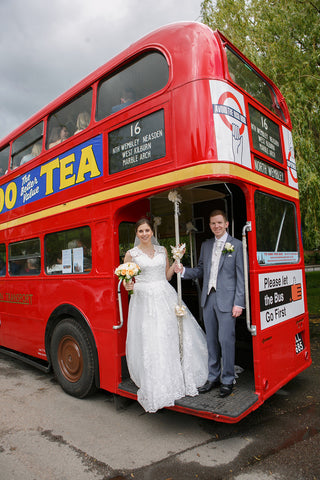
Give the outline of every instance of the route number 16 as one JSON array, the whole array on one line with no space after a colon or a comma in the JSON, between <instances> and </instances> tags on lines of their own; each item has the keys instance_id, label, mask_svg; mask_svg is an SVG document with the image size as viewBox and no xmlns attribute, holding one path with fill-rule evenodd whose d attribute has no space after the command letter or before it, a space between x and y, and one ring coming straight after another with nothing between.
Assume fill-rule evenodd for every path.
<instances>
[{"instance_id":1,"label":"route number 16","mask_svg":"<svg viewBox=\"0 0 320 480\"><path fill-rule=\"evenodd\" d=\"M130 129L131 137L134 136L139 135L141 132L141 127L139 126L139 122L135 122L137 123L131 125Z\"/></svg>"},{"instance_id":2,"label":"route number 16","mask_svg":"<svg viewBox=\"0 0 320 480\"><path fill-rule=\"evenodd\" d=\"M261 121L262 127L263 128L266 130L268 130L268 126L267 119L263 117L261 117Z\"/></svg>"}]
</instances>

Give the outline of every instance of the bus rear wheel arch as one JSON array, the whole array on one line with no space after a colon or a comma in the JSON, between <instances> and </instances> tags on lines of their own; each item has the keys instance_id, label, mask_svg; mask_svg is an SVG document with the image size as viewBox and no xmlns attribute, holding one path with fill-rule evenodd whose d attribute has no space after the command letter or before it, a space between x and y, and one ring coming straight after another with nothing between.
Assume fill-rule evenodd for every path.
<instances>
[{"instance_id":1,"label":"bus rear wheel arch","mask_svg":"<svg viewBox=\"0 0 320 480\"><path fill-rule=\"evenodd\" d=\"M71 395L79 398L83 398L95 391L95 372L94 349L88 335L83 327L74 319L70 317L62 319L55 327L52 333L50 348L50 355L54 373L59 383L65 392Z\"/></svg>"}]
</instances>

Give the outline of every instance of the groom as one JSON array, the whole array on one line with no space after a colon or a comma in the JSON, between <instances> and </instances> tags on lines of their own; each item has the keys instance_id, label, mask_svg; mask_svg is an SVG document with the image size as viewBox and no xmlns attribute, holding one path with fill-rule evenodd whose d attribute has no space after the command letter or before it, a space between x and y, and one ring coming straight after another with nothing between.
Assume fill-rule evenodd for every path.
<instances>
[{"instance_id":1,"label":"groom","mask_svg":"<svg viewBox=\"0 0 320 480\"><path fill-rule=\"evenodd\" d=\"M220 397L225 397L231 394L233 389L235 356L235 326L236 318L240 316L245 305L243 260L242 243L227 233L228 223L226 215L222 210L214 210L210 215L209 226L215 237L204 242L201 247L200 257L197 267L178 269L182 274L182 278L187 279L203 278L203 285L201 297L201 304L206 332L208 351L208 365L209 369L208 380L198 391L204 393L220 386Z\"/></svg>"}]
</instances>

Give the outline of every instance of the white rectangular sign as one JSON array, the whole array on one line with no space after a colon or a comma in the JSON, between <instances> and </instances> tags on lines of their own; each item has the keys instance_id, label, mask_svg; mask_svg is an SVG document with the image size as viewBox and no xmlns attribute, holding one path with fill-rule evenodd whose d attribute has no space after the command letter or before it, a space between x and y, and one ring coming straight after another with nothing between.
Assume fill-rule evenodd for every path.
<instances>
[{"instance_id":1,"label":"white rectangular sign","mask_svg":"<svg viewBox=\"0 0 320 480\"><path fill-rule=\"evenodd\" d=\"M305 312L304 303L303 278L302 270L294 270L290 271L267 273L259 275L260 309L260 318L262 330L283 322L304 313Z\"/></svg>"}]
</instances>

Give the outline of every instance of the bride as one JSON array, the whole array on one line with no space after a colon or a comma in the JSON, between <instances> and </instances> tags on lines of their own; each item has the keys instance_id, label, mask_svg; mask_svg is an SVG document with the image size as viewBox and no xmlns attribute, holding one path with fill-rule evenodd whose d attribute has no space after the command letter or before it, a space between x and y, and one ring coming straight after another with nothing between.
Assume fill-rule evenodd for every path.
<instances>
[{"instance_id":1,"label":"bride","mask_svg":"<svg viewBox=\"0 0 320 480\"><path fill-rule=\"evenodd\" d=\"M194 396L198 394L197 388L205 383L208 374L207 359L207 351L205 334L187 308L183 320L183 358L180 360L178 324L175 309L178 301L176 291L168 282L174 274L174 265L170 266L166 249L161 246L153 244L153 229L149 219L142 219L136 223L136 236L139 242L137 246L127 252L125 256L124 262L134 262L138 264L141 270L141 274L135 278L135 282L123 283L127 291L133 290L134 294L130 297L126 349L126 354L130 377L138 387L138 401L147 412L154 412L166 406L173 406L176 400L187 395Z\"/></svg>"}]
</instances>

